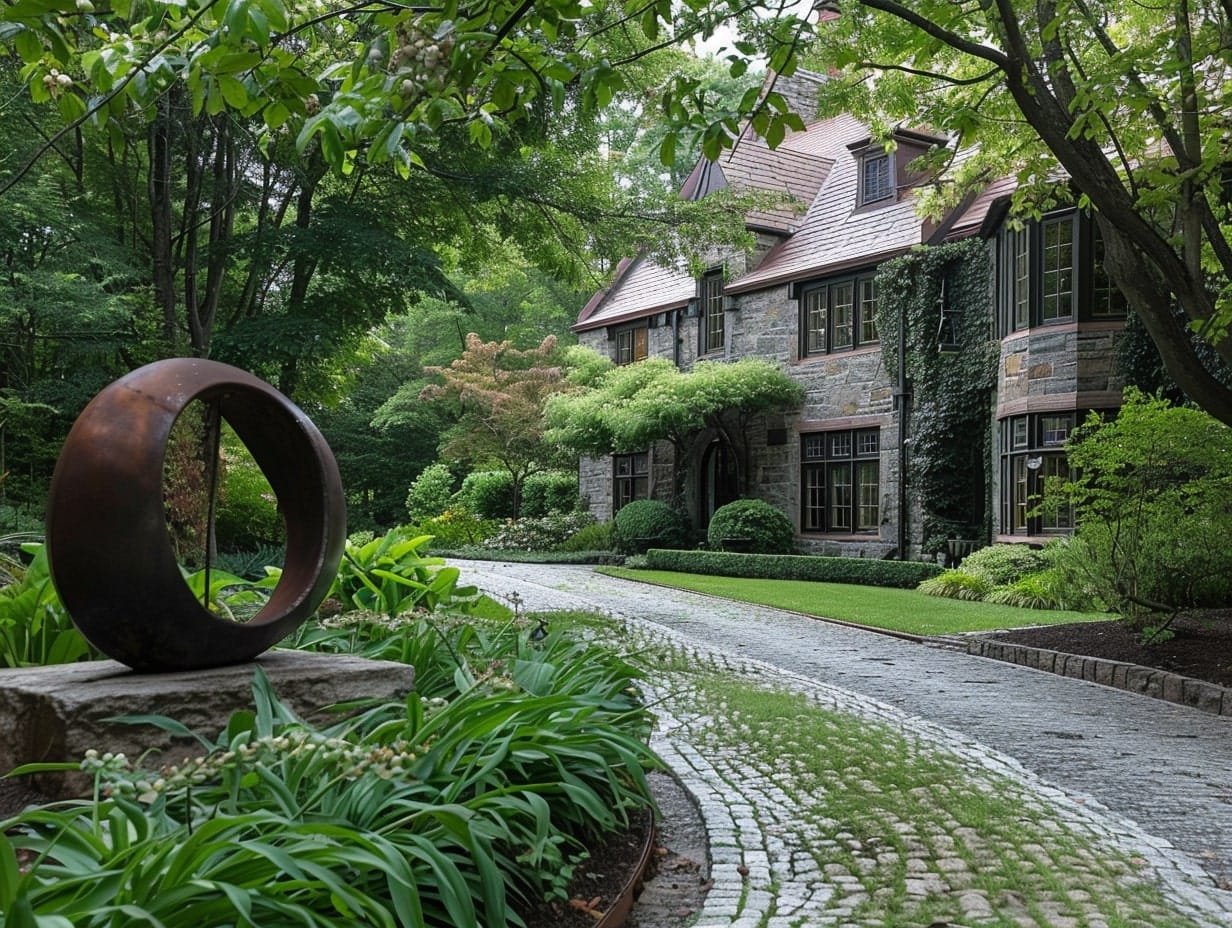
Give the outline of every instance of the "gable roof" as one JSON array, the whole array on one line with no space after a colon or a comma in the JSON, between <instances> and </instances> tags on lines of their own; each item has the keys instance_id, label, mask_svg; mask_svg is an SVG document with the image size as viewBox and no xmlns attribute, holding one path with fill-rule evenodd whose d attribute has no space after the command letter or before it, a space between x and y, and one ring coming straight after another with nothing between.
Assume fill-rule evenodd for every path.
<instances>
[{"instance_id":1,"label":"gable roof","mask_svg":"<svg viewBox=\"0 0 1232 928\"><path fill-rule=\"evenodd\" d=\"M914 197L908 193L863 207L858 204L859 161L850 148L868 139L869 127L852 116L841 115L815 123L806 132L787 139L784 144L800 150L806 147L817 157L829 159L832 165L798 232L772 249L755 269L728 284L725 291L732 294L758 289L791 280L799 280L869 265L902 253L922 242L925 226L916 213Z\"/></svg>"},{"instance_id":2,"label":"gable roof","mask_svg":"<svg viewBox=\"0 0 1232 928\"><path fill-rule=\"evenodd\" d=\"M699 160L682 187L679 195L685 199L698 200L717 190L730 189L736 192L760 192L783 197L783 201L750 211L745 218L747 227L789 235L800 227L805 211L825 180L833 161L793 149L786 142L773 150L747 126L734 146L717 161Z\"/></svg>"},{"instance_id":3,"label":"gable roof","mask_svg":"<svg viewBox=\"0 0 1232 928\"><path fill-rule=\"evenodd\" d=\"M668 310L683 307L696 295L697 285L694 277L682 268L662 266L643 254L634 258L621 260L610 286L594 294L586 305L572 328L576 331L585 331L612 324L630 321Z\"/></svg>"}]
</instances>

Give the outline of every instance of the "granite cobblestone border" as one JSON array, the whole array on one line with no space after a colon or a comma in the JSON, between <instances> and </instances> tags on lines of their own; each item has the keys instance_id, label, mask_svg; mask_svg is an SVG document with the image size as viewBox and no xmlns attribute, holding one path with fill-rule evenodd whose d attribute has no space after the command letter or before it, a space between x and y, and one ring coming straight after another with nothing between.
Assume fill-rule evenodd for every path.
<instances>
[{"instance_id":1,"label":"granite cobblestone border","mask_svg":"<svg viewBox=\"0 0 1232 928\"><path fill-rule=\"evenodd\" d=\"M1132 692L1227 717L1232 717L1232 689L1159 669L1130 663L1067 653L1002 641L987 636L978 636L967 639L967 653Z\"/></svg>"}]
</instances>

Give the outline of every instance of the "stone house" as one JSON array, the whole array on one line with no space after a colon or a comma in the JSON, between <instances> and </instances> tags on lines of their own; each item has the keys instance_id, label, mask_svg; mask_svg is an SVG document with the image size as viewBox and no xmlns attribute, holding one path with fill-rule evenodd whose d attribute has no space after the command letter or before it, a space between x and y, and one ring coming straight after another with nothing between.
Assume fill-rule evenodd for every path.
<instances>
[{"instance_id":1,"label":"stone house","mask_svg":"<svg viewBox=\"0 0 1232 928\"><path fill-rule=\"evenodd\" d=\"M1113 363L1114 340L1124 325L1124 303L1101 271L1099 243L1090 218L1070 208L1021 225L1006 221L1012 184L998 181L936 223L918 216L916 190L924 178L909 171L911 160L947 139L921 131L898 130L889 151L858 119L841 116L814 121L773 149L749 133L715 163L700 162L680 193L696 199L722 187L787 193L790 203L745 216L757 244L749 253L715 253L700 276L637 255L620 263L609 286L589 299L574 327L580 341L624 365L649 356L669 357L685 371L698 360L732 360L751 355L778 361L806 392L802 407L759 418L745 438L752 450L751 493L792 517L801 549L866 557L920 557L945 549L946 540L1041 542L1072 527L1067 512L1042 512L1036 504L1046 478L1066 470L1061 445L1088 409L1115 410L1122 394ZM665 444L634 453L580 461L582 489L597 517L607 520L630 499L670 496L673 450ZM731 452L718 435L703 435L688 452L685 506L696 527L703 530L716 508L735 497ZM919 278L935 297L902 290L882 294L885 262L960 242L969 244L932 279ZM960 362L978 374L964 379L969 419L938 425L928 380L912 372ZM946 293L955 262L979 265L977 287L968 286L961 306ZM798 73L789 87L798 107L816 76ZM928 321L886 301L921 303ZM948 486L952 501L930 494L930 485Z\"/></svg>"}]
</instances>

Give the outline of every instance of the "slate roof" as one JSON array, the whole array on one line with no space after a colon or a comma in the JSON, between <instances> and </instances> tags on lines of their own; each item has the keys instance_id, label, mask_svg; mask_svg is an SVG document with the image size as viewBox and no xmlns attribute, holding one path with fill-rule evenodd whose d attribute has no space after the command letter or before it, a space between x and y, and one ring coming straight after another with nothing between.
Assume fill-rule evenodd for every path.
<instances>
[{"instance_id":1,"label":"slate roof","mask_svg":"<svg viewBox=\"0 0 1232 928\"><path fill-rule=\"evenodd\" d=\"M621 261L609 286L595 294L583 309L573 330L581 331L632 320L668 310L682 307L696 295L697 285L695 278L685 269L664 267L643 255Z\"/></svg>"},{"instance_id":2,"label":"slate roof","mask_svg":"<svg viewBox=\"0 0 1232 928\"><path fill-rule=\"evenodd\" d=\"M701 159L686 180L679 195L686 199L700 199L715 190L729 188L738 191L759 191L784 197L783 203L750 211L746 216L746 226L781 234L790 234L801 226L807 206L813 201L833 162L790 147L787 141L774 150L747 128L738 143L715 162ZM791 134L801 136L808 132Z\"/></svg>"},{"instance_id":3,"label":"slate roof","mask_svg":"<svg viewBox=\"0 0 1232 928\"><path fill-rule=\"evenodd\" d=\"M868 138L869 128L854 117L843 115L818 122L783 142L796 150L807 149L813 157L828 159L832 167L797 232L771 250L756 269L728 283L725 292L734 294L759 289L790 280L801 280L874 263L904 252L922 241L924 225L916 214L914 197L906 190L894 198L862 207L858 205L859 161L848 148Z\"/></svg>"},{"instance_id":4,"label":"slate roof","mask_svg":"<svg viewBox=\"0 0 1232 928\"><path fill-rule=\"evenodd\" d=\"M852 151L870 137L869 127L851 115L842 115L812 122L803 132L790 133L774 151L747 129L733 150L716 162L699 161L682 188L681 197L696 199L726 187L786 193L808 206L804 212L786 205L749 214L748 227L772 232L781 238L756 268L725 284L726 294L745 293L791 281L804 281L851 269L869 267L903 253L926 240L951 240L979 232L986 220L998 217L998 205L1011 190L999 181L961 207L949 220L938 227L917 217L915 199L909 189L900 190L896 197L862 207L858 205L859 158ZM573 328L578 332L637 319L683 306L696 295L696 280L683 267L665 268L641 256L621 262L610 286L592 296Z\"/></svg>"}]
</instances>

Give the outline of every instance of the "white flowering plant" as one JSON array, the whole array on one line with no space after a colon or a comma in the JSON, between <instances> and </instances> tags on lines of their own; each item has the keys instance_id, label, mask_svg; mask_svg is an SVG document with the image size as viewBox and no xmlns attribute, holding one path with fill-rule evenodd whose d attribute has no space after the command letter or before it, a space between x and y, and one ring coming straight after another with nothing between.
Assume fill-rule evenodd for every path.
<instances>
[{"instance_id":1,"label":"white flowering plant","mask_svg":"<svg viewBox=\"0 0 1232 928\"><path fill-rule=\"evenodd\" d=\"M253 709L237 712L216 739L194 733L172 719L144 715L126 720L197 738L202 754L175 766L103 751L88 752L80 766L94 776L93 798L31 808L0 824L0 909L7 925L84 926L123 924L268 926L357 924L468 928L520 925L519 903L563 893L558 875L582 853L587 837L626 826L631 812L648 806L645 771L659 764L645 743L651 717L637 699L635 674L613 654L554 632L540 642L502 628L495 635L458 633L454 641L470 655L470 673L434 674L440 693L413 692L403 701L381 702L324 728L307 724L278 700L259 668L253 684ZM494 658L496 638L506 640L504 658ZM65 768L42 763L13 773Z\"/></svg>"}]
</instances>

